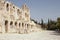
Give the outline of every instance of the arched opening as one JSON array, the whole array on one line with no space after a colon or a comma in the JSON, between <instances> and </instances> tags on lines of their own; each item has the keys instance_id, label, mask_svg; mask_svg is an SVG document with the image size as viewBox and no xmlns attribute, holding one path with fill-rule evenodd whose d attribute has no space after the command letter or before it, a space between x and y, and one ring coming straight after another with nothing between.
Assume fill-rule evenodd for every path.
<instances>
[{"instance_id":1,"label":"arched opening","mask_svg":"<svg viewBox=\"0 0 60 40\"><path fill-rule=\"evenodd\" d=\"M13 28L13 21L10 22L10 27Z\"/></svg>"},{"instance_id":2,"label":"arched opening","mask_svg":"<svg viewBox=\"0 0 60 40\"><path fill-rule=\"evenodd\" d=\"M11 20L10 25L13 25L13 22Z\"/></svg>"},{"instance_id":3,"label":"arched opening","mask_svg":"<svg viewBox=\"0 0 60 40\"><path fill-rule=\"evenodd\" d=\"M9 4L7 2L6 6L8 12L9 9Z\"/></svg>"},{"instance_id":4,"label":"arched opening","mask_svg":"<svg viewBox=\"0 0 60 40\"><path fill-rule=\"evenodd\" d=\"M19 28L21 24L19 22Z\"/></svg>"},{"instance_id":5,"label":"arched opening","mask_svg":"<svg viewBox=\"0 0 60 40\"><path fill-rule=\"evenodd\" d=\"M5 20L5 31L7 34L8 30L8 22L9 21Z\"/></svg>"},{"instance_id":6,"label":"arched opening","mask_svg":"<svg viewBox=\"0 0 60 40\"><path fill-rule=\"evenodd\" d=\"M15 26L17 26L17 22L15 22Z\"/></svg>"},{"instance_id":7,"label":"arched opening","mask_svg":"<svg viewBox=\"0 0 60 40\"><path fill-rule=\"evenodd\" d=\"M22 23L22 27L24 27L24 23Z\"/></svg>"}]
</instances>

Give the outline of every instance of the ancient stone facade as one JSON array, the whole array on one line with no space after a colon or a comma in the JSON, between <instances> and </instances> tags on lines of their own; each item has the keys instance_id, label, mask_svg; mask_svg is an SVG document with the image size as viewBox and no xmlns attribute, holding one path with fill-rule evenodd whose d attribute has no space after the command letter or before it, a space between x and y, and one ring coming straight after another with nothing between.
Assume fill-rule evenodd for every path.
<instances>
[{"instance_id":1,"label":"ancient stone facade","mask_svg":"<svg viewBox=\"0 0 60 40\"><path fill-rule=\"evenodd\" d=\"M35 26L34 22L30 20L30 11L28 7L27 7L25 3L22 7L23 8L20 8L9 2L4 0L0 0L0 33L29 33L34 26L35 28Z\"/></svg>"}]
</instances>

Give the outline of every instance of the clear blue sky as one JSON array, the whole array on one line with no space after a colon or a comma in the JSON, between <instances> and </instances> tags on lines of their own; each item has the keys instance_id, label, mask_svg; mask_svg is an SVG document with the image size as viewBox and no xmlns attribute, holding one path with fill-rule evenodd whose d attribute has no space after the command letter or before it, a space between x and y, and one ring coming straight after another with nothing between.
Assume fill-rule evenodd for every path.
<instances>
[{"instance_id":1,"label":"clear blue sky","mask_svg":"<svg viewBox=\"0 0 60 40\"><path fill-rule=\"evenodd\" d=\"M60 17L60 0L9 0L12 2L16 5L20 7L25 3L28 4L26 5L30 8L31 14L30 12L31 18L32 18L38 21L42 20L41 19L41 18L45 21L43 22L47 22L48 18L54 20L56 20L57 17Z\"/></svg>"}]
</instances>

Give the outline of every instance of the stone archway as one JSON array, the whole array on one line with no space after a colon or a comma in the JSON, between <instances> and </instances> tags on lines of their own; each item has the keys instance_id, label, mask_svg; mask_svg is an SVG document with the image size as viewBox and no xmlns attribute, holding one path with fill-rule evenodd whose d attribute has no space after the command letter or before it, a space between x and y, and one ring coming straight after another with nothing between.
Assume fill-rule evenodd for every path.
<instances>
[{"instance_id":1,"label":"stone archway","mask_svg":"<svg viewBox=\"0 0 60 40\"><path fill-rule=\"evenodd\" d=\"M15 26L17 26L17 22L15 22Z\"/></svg>"},{"instance_id":2,"label":"stone archway","mask_svg":"<svg viewBox=\"0 0 60 40\"><path fill-rule=\"evenodd\" d=\"M19 28L21 24L19 22Z\"/></svg>"},{"instance_id":3,"label":"stone archway","mask_svg":"<svg viewBox=\"0 0 60 40\"><path fill-rule=\"evenodd\" d=\"M5 31L7 34L8 30L8 20L5 20Z\"/></svg>"},{"instance_id":4,"label":"stone archway","mask_svg":"<svg viewBox=\"0 0 60 40\"><path fill-rule=\"evenodd\" d=\"M24 23L22 23L22 27L24 27Z\"/></svg>"},{"instance_id":5,"label":"stone archway","mask_svg":"<svg viewBox=\"0 0 60 40\"><path fill-rule=\"evenodd\" d=\"M13 28L13 21L11 21L10 24L10 28Z\"/></svg>"}]
</instances>

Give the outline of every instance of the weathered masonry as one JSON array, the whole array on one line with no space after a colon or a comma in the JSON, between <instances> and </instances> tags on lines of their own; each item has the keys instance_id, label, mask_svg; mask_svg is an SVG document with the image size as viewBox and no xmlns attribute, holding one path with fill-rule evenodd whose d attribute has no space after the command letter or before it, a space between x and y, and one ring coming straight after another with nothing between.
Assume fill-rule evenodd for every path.
<instances>
[{"instance_id":1,"label":"weathered masonry","mask_svg":"<svg viewBox=\"0 0 60 40\"><path fill-rule=\"evenodd\" d=\"M35 27L35 23L34 22L30 20L30 11L28 7L27 7L25 3L21 8L20 8L9 2L4 0L0 0L0 33L28 33L32 31L31 29L34 27Z\"/></svg>"}]
</instances>

